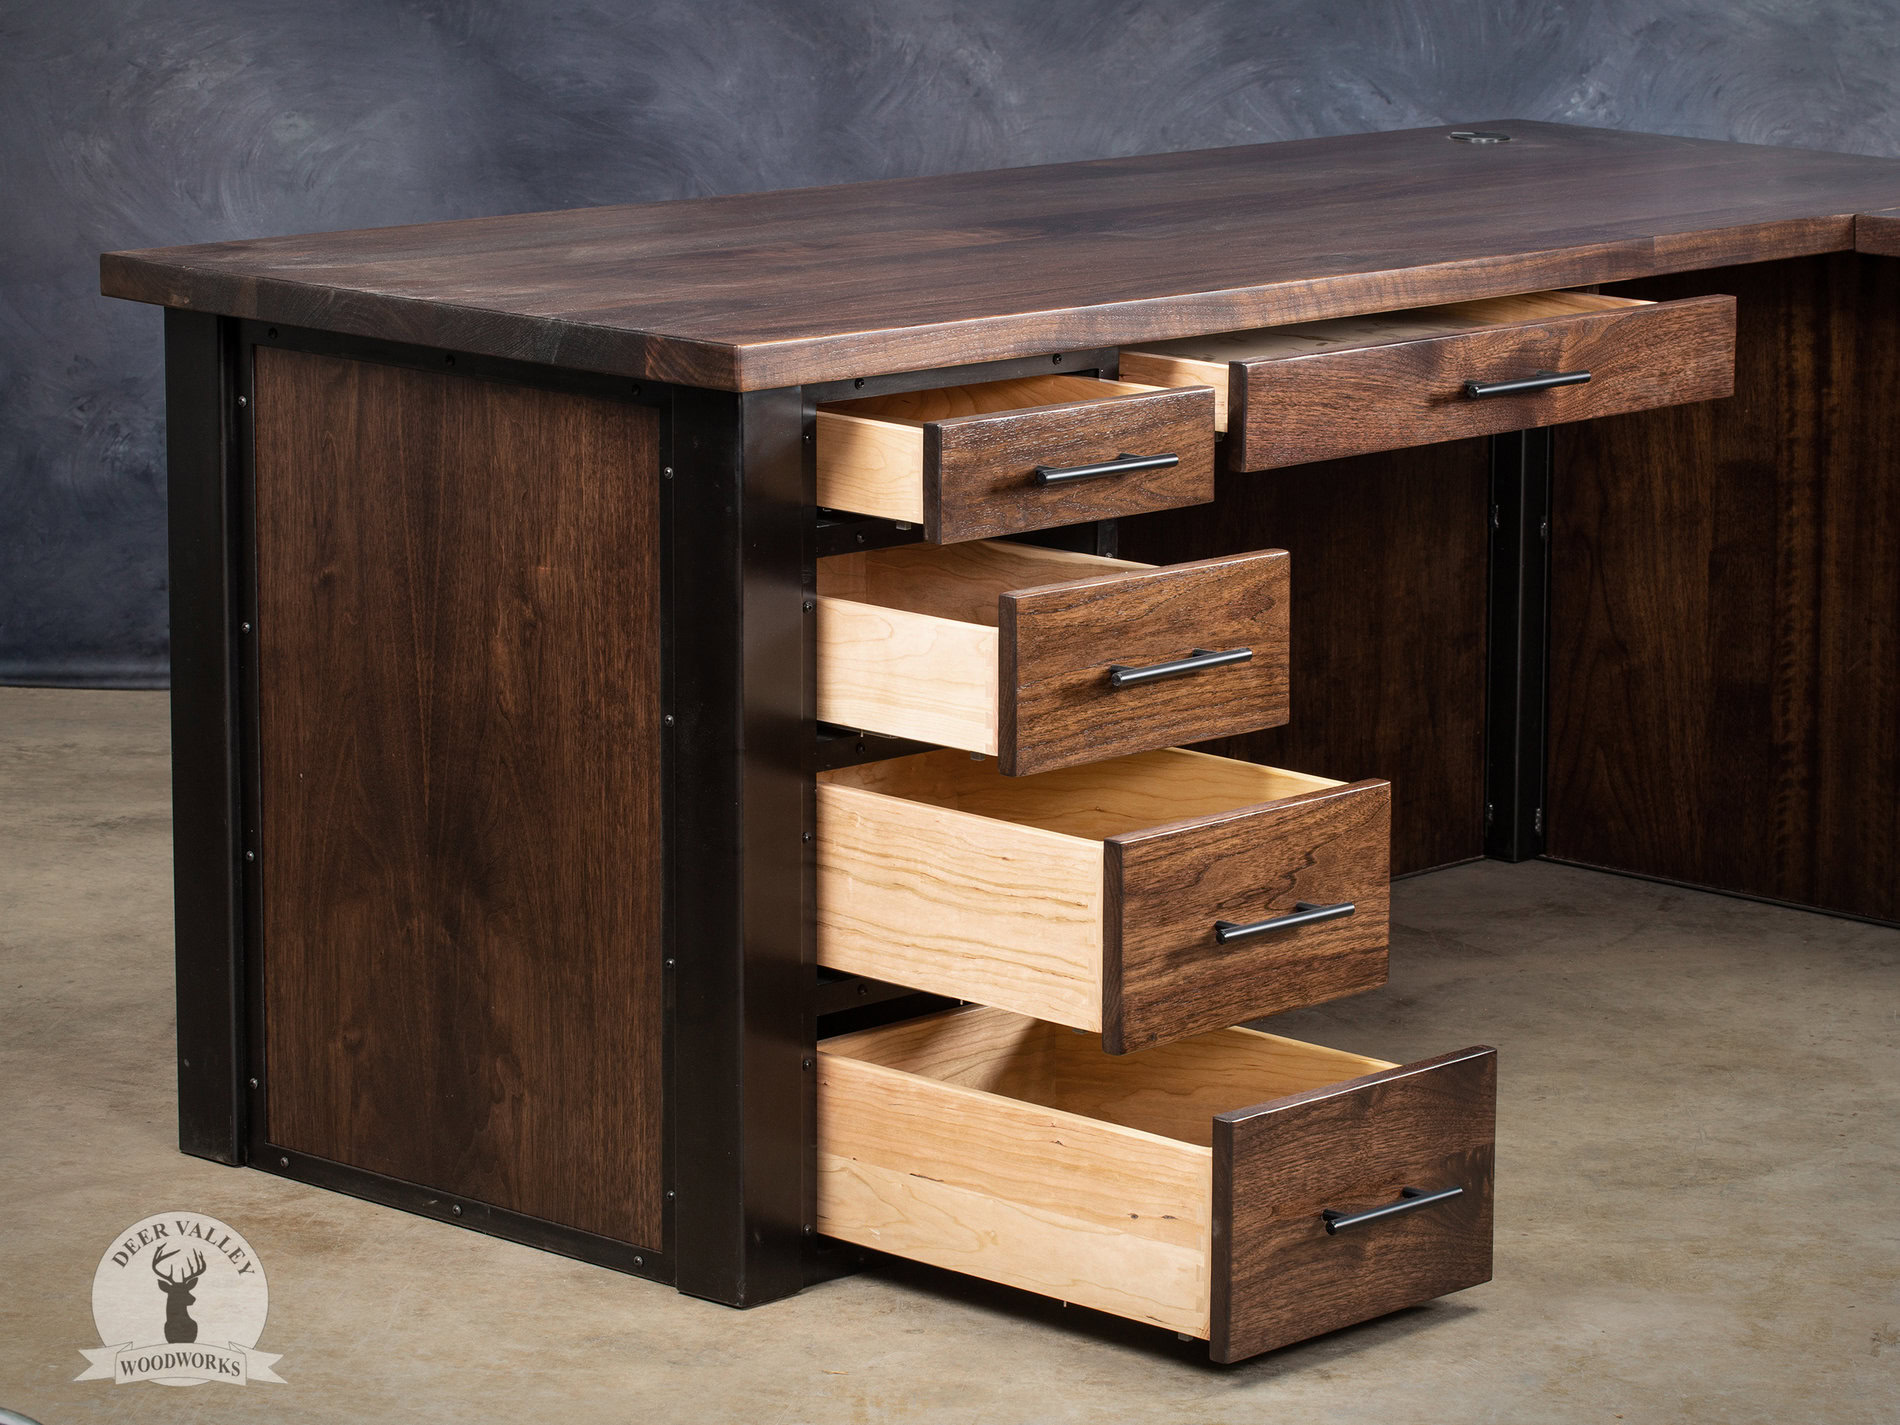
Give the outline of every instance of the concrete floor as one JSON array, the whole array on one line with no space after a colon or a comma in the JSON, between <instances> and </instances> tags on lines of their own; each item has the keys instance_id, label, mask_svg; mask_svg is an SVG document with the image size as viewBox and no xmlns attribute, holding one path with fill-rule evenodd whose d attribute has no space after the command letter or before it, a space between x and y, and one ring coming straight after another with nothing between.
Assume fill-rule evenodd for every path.
<instances>
[{"instance_id":1,"label":"concrete floor","mask_svg":"<svg viewBox=\"0 0 1900 1425\"><path fill-rule=\"evenodd\" d=\"M1900 932L1549 865L1471 865L1397 886L1391 984L1382 991L1273 1021L1274 1029L1404 1061L1481 1041L1501 1048L1496 1281L1458 1296L1225 1370L1162 1333L928 1269L891 1264L746 1314L686 1299L671 1290L269 1176L186 1159L173 1150L168 779L163 694L0 690L0 1403L44 1422L486 1420L761 1422L1222 1422L1895 1421L1900 1408ZM97 1342L88 1299L96 1259L120 1227L165 1208L222 1217L254 1243L270 1276L271 1314L263 1339L288 1384L190 1389L72 1381Z\"/></svg>"}]
</instances>

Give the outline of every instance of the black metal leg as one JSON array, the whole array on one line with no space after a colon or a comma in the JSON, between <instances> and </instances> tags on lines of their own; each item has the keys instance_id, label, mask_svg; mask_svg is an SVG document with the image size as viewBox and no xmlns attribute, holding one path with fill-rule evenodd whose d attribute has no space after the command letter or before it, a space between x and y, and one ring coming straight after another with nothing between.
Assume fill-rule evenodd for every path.
<instances>
[{"instance_id":1,"label":"black metal leg","mask_svg":"<svg viewBox=\"0 0 1900 1425\"><path fill-rule=\"evenodd\" d=\"M670 806L675 940L676 1282L683 1291L740 1307L793 1294L801 1287L812 1209L815 1083L812 1016L813 790L812 490L799 391L783 390L741 395L681 390L674 404L672 716L676 719Z\"/></svg>"},{"instance_id":2,"label":"black metal leg","mask_svg":"<svg viewBox=\"0 0 1900 1425\"><path fill-rule=\"evenodd\" d=\"M1549 548L1552 501L1552 431L1541 429L1494 437L1491 446L1491 529L1488 624L1484 850L1488 857L1516 862L1542 855L1545 844L1545 793L1548 708Z\"/></svg>"},{"instance_id":3,"label":"black metal leg","mask_svg":"<svg viewBox=\"0 0 1900 1425\"><path fill-rule=\"evenodd\" d=\"M169 543L171 704L180 1148L186 1153L235 1165L246 1160L247 1098L244 1087L244 969L239 865L241 829L237 734L237 664L234 655L233 472L235 324L224 318L173 309L165 313Z\"/></svg>"}]
</instances>

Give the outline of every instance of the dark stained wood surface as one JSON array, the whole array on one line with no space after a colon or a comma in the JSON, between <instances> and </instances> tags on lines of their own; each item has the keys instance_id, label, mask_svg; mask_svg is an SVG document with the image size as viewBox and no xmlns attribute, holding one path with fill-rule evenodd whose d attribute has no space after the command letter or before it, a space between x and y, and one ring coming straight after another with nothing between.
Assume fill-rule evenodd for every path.
<instances>
[{"instance_id":1,"label":"dark stained wood surface","mask_svg":"<svg viewBox=\"0 0 1900 1425\"><path fill-rule=\"evenodd\" d=\"M1657 298L1730 291L1739 299L1737 393L1733 400L1604 420L1561 433L1552 546L1550 856L1883 919L1900 920L1900 396L1900 264L1882 257L1841 256L1722 270L1628 286L1624 294Z\"/></svg>"},{"instance_id":2,"label":"dark stained wood surface","mask_svg":"<svg viewBox=\"0 0 1900 1425\"><path fill-rule=\"evenodd\" d=\"M1511 121L1490 121L1513 141L1484 147L1454 142L1439 128L794 191L110 254L101 263L107 295L560 365L733 389L753 389L1243 328L1852 248L1855 214L1900 206L1900 161Z\"/></svg>"},{"instance_id":3,"label":"dark stained wood surface","mask_svg":"<svg viewBox=\"0 0 1900 1425\"><path fill-rule=\"evenodd\" d=\"M1900 256L1900 209L1887 213L1862 214L1856 217L1855 234L1855 247L1861 252L1875 255Z\"/></svg>"},{"instance_id":4,"label":"dark stained wood surface","mask_svg":"<svg viewBox=\"0 0 1900 1425\"><path fill-rule=\"evenodd\" d=\"M1281 724L1288 716L1289 559L1283 550L1263 550L1147 571L1123 570L1082 580L1006 593L1000 597L999 758L1006 775L1020 775ZM1111 666L1143 667L1190 657L1197 649L1223 651L1251 648L1252 659L1149 683L1115 687L1108 682Z\"/></svg>"},{"instance_id":5,"label":"dark stained wood surface","mask_svg":"<svg viewBox=\"0 0 1900 1425\"><path fill-rule=\"evenodd\" d=\"M1121 554L1156 563L1270 546L1287 548L1292 560L1291 705L1287 726L1209 743L1210 752L1342 780L1382 778L1393 783L1393 872L1399 874L1478 857L1483 851L1483 756L1489 465L1487 442L1475 439L1262 474L1222 474L1213 504L1120 521Z\"/></svg>"},{"instance_id":6,"label":"dark stained wood surface","mask_svg":"<svg viewBox=\"0 0 1900 1425\"><path fill-rule=\"evenodd\" d=\"M1214 491L1214 395L1205 387L1120 396L1106 400L946 419L925 426L925 535L937 544L985 538L1198 503L1211 499ZM1122 455L1177 455L1176 466L1044 487L1033 483L1037 466L1068 468L1115 460Z\"/></svg>"},{"instance_id":7,"label":"dark stained wood surface","mask_svg":"<svg viewBox=\"0 0 1900 1425\"><path fill-rule=\"evenodd\" d=\"M1584 314L1292 358L1235 362L1235 405L1230 425L1231 463L1240 470L1262 470L1451 439L1483 436L1728 395L1731 390L1734 336L1733 303L1717 296L1691 301ZM1592 372L1590 383L1534 393L1474 400L1464 396L1464 384L1579 370Z\"/></svg>"},{"instance_id":8,"label":"dark stained wood surface","mask_svg":"<svg viewBox=\"0 0 1900 1425\"><path fill-rule=\"evenodd\" d=\"M1214 1124L1214 1213L1210 1355L1229 1363L1487 1281L1491 1278L1496 1079L1495 1050L1475 1048L1217 1117ZM1430 1191L1453 1186L1464 1189L1457 1198L1335 1235L1325 1233L1321 1211L1357 1212L1396 1201L1405 1186Z\"/></svg>"},{"instance_id":9,"label":"dark stained wood surface","mask_svg":"<svg viewBox=\"0 0 1900 1425\"><path fill-rule=\"evenodd\" d=\"M1386 982L1389 909L1390 786L1382 782L1362 782L1217 816L1111 837L1105 846L1103 1046L1109 1053L1121 1053L1379 987ZM1353 915L1221 944L1213 936L1217 919L1243 924L1290 912L1300 900L1317 904L1354 903Z\"/></svg>"},{"instance_id":10,"label":"dark stained wood surface","mask_svg":"<svg viewBox=\"0 0 1900 1425\"><path fill-rule=\"evenodd\" d=\"M659 735L658 415L646 408L309 354L259 349L255 381L260 674L262 941L268 1072L268 1138L274 1144L642 1246L659 1248L662 1223L662 1020Z\"/></svg>"}]
</instances>

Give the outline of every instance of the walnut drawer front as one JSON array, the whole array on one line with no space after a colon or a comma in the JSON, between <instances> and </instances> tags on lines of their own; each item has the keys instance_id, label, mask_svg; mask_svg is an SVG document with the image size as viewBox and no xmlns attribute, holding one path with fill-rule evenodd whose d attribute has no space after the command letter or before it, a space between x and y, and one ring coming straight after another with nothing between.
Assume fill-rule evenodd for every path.
<instances>
[{"instance_id":1,"label":"walnut drawer front","mask_svg":"<svg viewBox=\"0 0 1900 1425\"><path fill-rule=\"evenodd\" d=\"M1102 1033L1102 1047L1116 1054L1377 987L1388 977L1390 787L1382 781L1345 784L1180 749L1168 749L1022 778L1008 778L958 752L936 752L820 773L817 791L817 940L820 965Z\"/></svg>"},{"instance_id":2,"label":"walnut drawer front","mask_svg":"<svg viewBox=\"0 0 1900 1425\"><path fill-rule=\"evenodd\" d=\"M1125 378L1164 385L1211 384L1218 393L1217 424L1227 432L1227 461L1236 470L1259 470L1729 396L1733 391L1736 303L1726 295L1657 302L1580 292L1545 292L1166 342L1122 352L1121 369ZM1568 382L1512 391L1510 383L1568 377Z\"/></svg>"},{"instance_id":3,"label":"walnut drawer front","mask_svg":"<svg viewBox=\"0 0 1900 1425\"><path fill-rule=\"evenodd\" d=\"M1208 1340L1216 1361L1243 1358L1490 1280L1496 1053L1482 1046L1404 1066L1235 1027L1118 1059L1074 1032L988 1007L970 1007L824 1041L819 1045L817 1230L854 1243L1049 1295Z\"/></svg>"},{"instance_id":4,"label":"walnut drawer front","mask_svg":"<svg viewBox=\"0 0 1900 1425\"><path fill-rule=\"evenodd\" d=\"M918 524L931 542L950 543L1207 502L1213 498L1214 394L1211 389L1167 389L1083 376L1052 374L836 402L819 407L816 423L817 502L820 506ZM1169 388L1191 387L1194 383L1173 380Z\"/></svg>"},{"instance_id":5,"label":"walnut drawer front","mask_svg":"<svg viewBox=\"0 0 1900 1425\"><path fill-rule=\"evenodd\" d=\"M919 545L827 558L819 562L817 716L828 723L997 756L1007 774L1016 775L1281 724L1288 719L1289 559L1277 549L1164 567L986 540L947 547Z\"/></svg>"}]
</instances>

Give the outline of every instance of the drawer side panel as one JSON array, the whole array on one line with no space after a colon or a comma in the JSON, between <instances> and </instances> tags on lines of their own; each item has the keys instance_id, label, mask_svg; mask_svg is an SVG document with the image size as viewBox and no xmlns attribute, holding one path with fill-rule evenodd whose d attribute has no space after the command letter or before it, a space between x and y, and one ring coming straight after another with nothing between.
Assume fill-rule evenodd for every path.
<instances>
[{"instance_id":1,"label":"drawer side panel","mask_svg":"<svg viewBox=\"0 0 1900 1425\"><path fill-rule=\"evenodd\" d=\"M1207 1242L1210 1159L1206 1149L820 1052L818 1230L844 1240L1202 1337L1208 1330Z\"/></svg>"}]
</instances>

